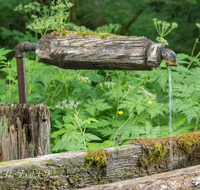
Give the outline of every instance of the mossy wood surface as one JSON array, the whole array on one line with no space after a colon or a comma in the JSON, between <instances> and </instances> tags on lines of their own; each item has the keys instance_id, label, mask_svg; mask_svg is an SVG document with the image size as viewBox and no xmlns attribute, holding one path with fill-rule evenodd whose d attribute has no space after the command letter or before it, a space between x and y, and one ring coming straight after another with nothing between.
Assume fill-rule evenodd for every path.
<instances>
[{"instance_id":1,"label":"mossy wood surface","mask_svg":"<svg viewBox=\"0 0 200 190\"><path fill-rule=\"evenodd\" d=\"M0 163L0 186L4 189L35 189L73 189L91 187L100 184L105 184L141 177L155 174L169 171L169 159L164 156L158 155L158 151L161 147L158 142L158 147L156 150L150 149L154 159L158 159L158 164L155 162L149 162L153 157L148 157L149 153L146 145L149 145L151 139L147 139L143 138L140 142L140 139L133 144L110 148L104 149L85 151L80 151L61 153L41 156L36 158L31 158L23 160L19 160ZM183 140L178 136L176 154L174 155L173 164L174 169L178 169L200 164L200 143L199 132L195 133L187 134L185 138L183 134ZM144 158L148 158L146 165L141 165ZM200 174L194 170L194 175L198 176ZM180 179L186 179L186 173ZM169 143L167 138L164 139L165 143ZM162 183L168 178L163 178ZM181 177L183 173L179 173ZM150 185L149 182L145 185ZM144 145L143 147L141 143L145 144ZM188 142L184 141L187 139Z\"/></svg>"},{"instance_id":2,"label":"mossy wood surface","mask_svg":"<svg viewBox=\"0 0 200 190\"><path fill-rule=\"evenodd\" d=\"M65 31L61 31L54 33L48 34L42 37L39 41L37 46L36 53L42 62L50 64L66 69L81 69L104 70L151 70L160 65L161 61L161 53L164 46L163 44L155 43L148 39L140 38L136 37L120 36L109 34L86 33Z\"/></svg>"},{"instance_id":3,"label":"mossy wood surface","mask_svg":"<svg viewBox=\"0 0 200 190\"><path fill-rule=\"evenodd\" d=\"M12 160L28 158L32 158L38 155L45 155L50 153L50 132L51 118L51 114L46 105L41 104L37 105L31 105L11 103L6 106L1 105L0 108L0 162L8 161Z\"/></svg>"}]
</instances>

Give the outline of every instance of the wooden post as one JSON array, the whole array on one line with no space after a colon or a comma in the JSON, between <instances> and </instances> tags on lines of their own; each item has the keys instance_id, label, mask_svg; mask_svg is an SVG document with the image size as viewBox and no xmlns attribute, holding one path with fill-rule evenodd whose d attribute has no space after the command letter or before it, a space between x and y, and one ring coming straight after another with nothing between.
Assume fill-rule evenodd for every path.
<instances>
[{"instance_id":1,"label":"wooden post","mask_svg":"<svg viewBox=\"0 0 200 190\"><path fill-rule=\"evenodd\" d=\"M85 32L73 32L65 30L45 35L39 41L37 46L36 53L42 62L60 67L66 69L82 69L105 70L151 70L159 66L161 62L162 58L161 54L164 47L164 45L159 43L155 43L148 39L135 37L122 36L118 36L110 34L101 34Z\"/></svg>"},{"instance_id":2,"label":"wooden post","mask_svg":"<svg viewBox=\"0 0 200 190\"><path fill-rule=\"evenodd\" d=\"M20 159L27 158L32 158L39 155L44 155L50 153L50 132L51 114L47 106L42 104L36 105L29 105L23 104L11 103L6 106L0 106L0 162L5 161Z\"/></svg>"}]
</instances>

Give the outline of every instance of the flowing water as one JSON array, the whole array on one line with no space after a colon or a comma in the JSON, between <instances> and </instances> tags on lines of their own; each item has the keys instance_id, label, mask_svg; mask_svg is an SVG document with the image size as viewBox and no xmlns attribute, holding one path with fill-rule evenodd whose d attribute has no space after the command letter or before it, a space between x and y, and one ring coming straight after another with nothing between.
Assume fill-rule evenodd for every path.
<instances>
[{"instance_id":1,"label":"flowing water","mask_svg":"<svg viewBox=\"0 0 200 190\"><path fill-rule=\"evenodd\" d=\"M171 75L171 68L172 67L168 66L169 74L169 126L170 142L170 169L172 172L173 168L173 149L172 134L172 90Z\"/></svg>"}]
</instances>

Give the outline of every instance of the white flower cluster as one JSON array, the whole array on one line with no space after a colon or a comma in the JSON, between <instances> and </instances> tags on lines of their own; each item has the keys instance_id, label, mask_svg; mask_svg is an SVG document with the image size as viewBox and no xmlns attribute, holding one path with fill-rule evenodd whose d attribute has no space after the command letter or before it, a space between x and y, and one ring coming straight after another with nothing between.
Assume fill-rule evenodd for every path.
<instances>
[{"instance_id":1,"label":"white flower cluster","mask_svg":"<svg viewBox=\"0 0 200 190\"><path fill-rule=\"evenodd\" d=\"M162 24L162 28L163 26L166 30L169 26L170 28L170 24L172 29L173 27L173 29L178 27L178 24L175 22L174 22L171 24L165 21L158 20L157 18L153 18L152 21L153 19L154 25L158 25Z\"/></svg>"},{"instance_id":2,"label":"white flower cluster","mask_svg":"<svg viewBox=\"0 0 200 190\"><path fill-rule=\"evenodd\" d=\"M116 86L114 85L116 84L112 81L110 82L104 82L104 86L105 84L108 88Z\"/></svg>"},{"instance_id":3,"label":"white flower cluster","mask_svg":"<svg viewBox=\"0 0 200 190\"><path fill-rule=\"evenodd\" d=\"M138 93L143 94L146 96L148 97L146 98L150 97L154 98L157 96L153 94L144 89L144 86L140 86L140 90L139 88Z\"/></svg>"},{"instance_id":4,"label":"white flower cluster","mask_svg":"<svg viewBox=\"0 0 200 190\"><path fill-rule=\"evenodd\" d=\"M156 39L159 43L163 43L164 45L168 45L170 44L166 41L168 40L166 40L162 37L157 37Z\"/></svg>"},{"instance_id":5,"label":"white flower cluster","mask_svg":"<svg viewBox=\"0 0 200 190\"><path fill-rule=\"evenodd\" d=\"M66 109L72 110L73 109L77 109L79 104L80 104L80 102L76 102L72 100L68 103L67 104L67 100L65 100L61 102L60 101L56 103L55 108Z\"/></svg>"},{"instance_id":6,"label":"white flower cluster","mask_svg":"<svg viewBox=\"0 0 200 190\"><path fill-rule=\"evenodd\" d=\"M128 90L130 90L130 91L134 89L136 87L132 87L134 86L129 84L128 86Z\"/></svg>"},{"instance_id":7,"label":"white flower cluster","mask_svg":"<svg viewBox=\"0 0 200 190\"><path fill-rule=\"evenodd\" d=\"M77 77L80 82L91 82L88 77L86 77L78 75L78 77Z\"/></svg>"},{"instance_id":8,"label":"white flower cluster","mask_svg":"<svg viewBox=\"0 0 200 190\"><path fill-rule=\"evenodd\" d=\"M115 85L115 83L111 81L112 82L108 82L98 83L98 85L96 85L102 89L104 88L104 85L108 87L109 89L111 87L112 89Z\"/></svg>"}]
</instances>

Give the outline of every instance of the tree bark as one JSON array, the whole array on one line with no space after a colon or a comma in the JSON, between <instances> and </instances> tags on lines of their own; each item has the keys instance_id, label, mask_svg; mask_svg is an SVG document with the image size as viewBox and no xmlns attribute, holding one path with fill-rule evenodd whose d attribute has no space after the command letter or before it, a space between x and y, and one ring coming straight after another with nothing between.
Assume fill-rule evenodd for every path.
<instances>
[{"instance_id":1,"label":"tree bark","mask_svg":"<svg viewBox=\"0 0 200 190\"><path fill-rule=\"evenodd\" d=\"M5 161L28 158L32 158L39 155L44 155L50 153L50 131L51 115L46 105L41 104L37 105L31 105L11 103L6 106L0 106L0 162Z\"/></svg>"},{"instance_id":2,"label":"tree bark","mask_svg":"<svg viewBox=\"0 0 200 190\"><path fill-rule=\"evenodd\" d=\"M148 39L142 38L131 37L123 36L112 36L102 39L96 34L92 34L88 36L83 37L76 32L72 33L67 33L61 36L62 32L63 31L52 34L48 34L42 37L39 41L37 46L36 53L42 62L50 64L66 69L83 69L106 70L151 70L160 65L161 61L161 57L162 49L164 46L163 44L155 43Z\"/></svg>"}]
</instances>

